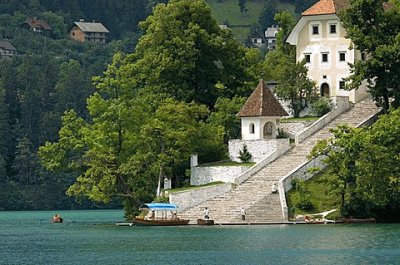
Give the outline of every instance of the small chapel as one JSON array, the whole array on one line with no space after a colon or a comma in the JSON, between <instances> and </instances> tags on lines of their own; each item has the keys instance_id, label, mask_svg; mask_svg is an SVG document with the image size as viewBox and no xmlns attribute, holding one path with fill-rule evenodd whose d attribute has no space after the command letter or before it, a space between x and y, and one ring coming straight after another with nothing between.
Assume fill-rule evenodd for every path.
<instances>
[{"instance_id":1,"label":"small chapel","mask_svg":"<svg viewBox=\"0 0 400 265\"><path fill-rule=\"evenodd\" d=\"M246 145L248 150L252 155L252 161L257 162L275 150L277 145L277 141L278 129L280 125L280 119L285 116L289 116L289 115L272 92L266 85L264 81L261 79L258 85L243 106L237 115L241 120L241 139L237 139L229 141L229 151L230 159L234 161L238 161L239 150L242 150L244 145Z\"/></svg>"}]
</instances>

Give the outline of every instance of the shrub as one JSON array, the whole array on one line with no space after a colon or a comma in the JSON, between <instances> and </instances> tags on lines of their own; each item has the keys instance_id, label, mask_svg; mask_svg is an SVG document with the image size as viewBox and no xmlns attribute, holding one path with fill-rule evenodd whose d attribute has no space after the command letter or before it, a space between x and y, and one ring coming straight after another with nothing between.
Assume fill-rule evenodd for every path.
<instances>
[{"instance_id":1,"label":"shrub","mask_svg":"<svg viewBox=\"0 0 400 265\"><path fill-rule=\"evenodd\" d=\"M331 111L332 107L332 103L330 99L325 97L322 97L312 103L312 114L315 116L322 116Z\"/></svg>"},{"instance_id":2,"label":"shrub","mask_svg":"<svg viewBox=\"0 0 400 265\"><path fill-rule=\"evenodd\" d=\"M238 157L241 161L243 163L247 163L251 161L252 156L250 152L248 151L247 146L245 143L243 146L243 149L239 151L239 157Z\"/></svg>"},{"instance_id":3,"label":"shrub","mask_svg":"<svg viewBox=\"0 0 400 265\"><path fill-rule=\"evenodd\" d=\"M289 134L281 128L278 128L277 131L277 139L282 139L289 138Z\"/></svg>"}]
</instances>

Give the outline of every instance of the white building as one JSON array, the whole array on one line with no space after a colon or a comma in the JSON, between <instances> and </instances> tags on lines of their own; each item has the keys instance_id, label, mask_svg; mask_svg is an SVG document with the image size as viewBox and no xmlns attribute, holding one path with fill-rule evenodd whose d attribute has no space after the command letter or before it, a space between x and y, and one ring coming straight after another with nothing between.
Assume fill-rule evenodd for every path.
<instances>
[{"instance_id":1,"label":"white building","mask_svg":"<svg viewBox=\"0 0 400 265\"><path fill-rule=\"evenodd\" d=\"M280 28L276 26L274 26L267 28L267 30L265 32L265 40L267 47L268 50L273 50L276 48L276 44L277 36L276 36Z\"/></svg>"},{"instance_id":2,"label":"white building","mask_svg":"<svg viewBox=\"0 0 400 265\"><path fill-rule=\"evenodd\" d=\"M301 17L287 38L287 42L296 46L296 55L297 61L305 60L307 64L309 78L316 82L321 96L331 97L338 96L348 96L351 102L357 102L367 95L365 84L356 90L349 91L344 90L345 82L344 78L348 77L350 73L349 63L353 63L364 58L357 49L350 49L351 42L350 39L345 38L346 32L339 19L338 12L344 9L348 6L348 0L321 0L302 13Z\"/></svg>"},{"instance_id":3,"label":"white building","mask_svg":"<svg viewBox=\"0 0 400 265\"><path fill-rule=\"evenodd\" d=\"M242 140L250 140L271 139L276 138L279 121L282 116L288 116L288 113L284 109L268 87L265 84L263 80L261 80L258 85L239 112L237 116L241 118L241 128Z\"/></svg>"}]
</instances>

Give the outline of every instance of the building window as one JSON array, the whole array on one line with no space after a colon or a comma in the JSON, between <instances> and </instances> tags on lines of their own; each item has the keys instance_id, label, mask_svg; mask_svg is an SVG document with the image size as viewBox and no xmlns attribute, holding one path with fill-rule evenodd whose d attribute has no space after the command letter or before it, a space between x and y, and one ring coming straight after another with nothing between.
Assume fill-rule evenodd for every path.
<instances>
[{"instance_id":1,"label":"building window","mask_svg":"<svg viewBox=\"0 0 400 265\"><path fill-rule=\"evenodd\" d=\"M342 62L346 61L346 53L344 52L339 52L339 61Z\"/></svg>"},{"instance_id":2,"label":"building window","mask_svg":"<svg viewBox=\"0 0 400 265\"><path fill-rule=\"evenodd\" d=\"M319 35L319 25L313 25L312 28L312 34L315 35Z\"/></svg>"},{"instance_id":3,"label":"building window","mask_svg":"<svg viewBox=\"0 0 400 265\"><path fill-rule=\"evenodd\" d=\"M337 33L336 24L330 24L330 34L336 34Z\"/></svg>"},{"instance_id":4,"label":"building window","mask_svg":"<svg viewBox=\"0 0 400 265\"><path fill-rule=\"evenodd\" d=\"M328 53L322 53L322 62L328 62Z\"/></svg>"},{"instance_id":5,"label":"building window","mask_svg":"<svg viewBox=\"0 0 400 265\"><path fill-rule=\"evenodd\" d=\"M311 54L304 54L305 61L306 63L310 63L311 61Z\"/></svg>"},{"instance_id":6,"label":"building window","mask_svg":"<svg viewBox=\"0 0 400 265\"><path fill-rule=\"evenodd\" d=\"M346 81L342 80L340 81L339 82L339 89L344 90L345 88L345 82Z\"/></svg>"},{"instance_id":7,"label":"building window","mask_svg":"<svg viewBox=\"0 0 400 265\"><path fill-rule=\"evenodd\" d=\"M366 60L366 56L365 52L362 52L361 55L361 60L364 61Z\"/></svg>"},{"instance_id":8,"label":"building window","mask_svg":"<svg viewBox=\"0 0 400 265\"><path fill-rule=\"evenodd\" d=\"M249 126L249 132L250 134L254 134L255 128L254 124L252 122Z\"/></svg>"}]
</instances>

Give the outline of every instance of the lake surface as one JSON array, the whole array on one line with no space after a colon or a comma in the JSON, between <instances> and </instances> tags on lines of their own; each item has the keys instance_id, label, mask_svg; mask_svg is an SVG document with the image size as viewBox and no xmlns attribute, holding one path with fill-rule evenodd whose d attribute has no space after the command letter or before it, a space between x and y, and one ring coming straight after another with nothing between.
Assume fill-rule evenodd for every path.
<instances>
[{"instance_id":1,"label":"lake surface","mask_svg":"<svg viewBox=\"0 0 400 265\"><path fill-rule=\"evenodd\" d=\"M400 224L344 225L339 224L311 225L225 226L203 227L193 226L171 227L116 227L114 223L123 221L123 210L102 210L100 211L58 211L66 221L61 224L54 224L49 221L55 212L44 211L0 212L0 264L154 264L400 264Z\"/></svg>"}]
</instances>

